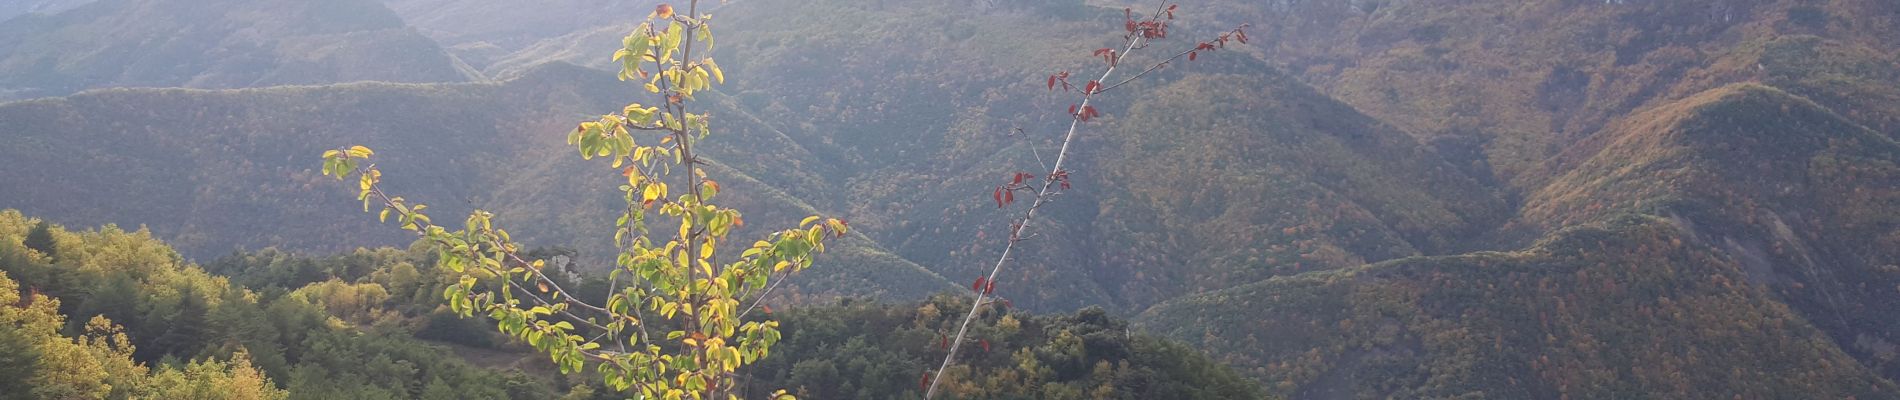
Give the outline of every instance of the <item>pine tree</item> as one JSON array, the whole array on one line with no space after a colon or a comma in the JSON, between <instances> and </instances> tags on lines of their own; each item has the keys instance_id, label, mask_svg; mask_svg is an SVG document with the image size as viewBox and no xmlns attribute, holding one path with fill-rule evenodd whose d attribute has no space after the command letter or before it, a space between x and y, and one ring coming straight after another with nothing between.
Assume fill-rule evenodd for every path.
<instances>
[{"instance_id":1,"label":"pine tree","mask_svg":"<svg viewBox=\"0 0 1900 400\"><path fill-rule=\"evenodd\" d=\"M28 337L11 326L0 325L0 400L9 399L25 399L32 391L29 381L33 376L32 372L37 370L39 354L37 348Z\"/></svg>"},{"instance_id":2,"label":"pine tree","mask_svg":"<svg viewBox=\"0 0 1900 400\"><path fill-rule=\"evenodd\" d=\"M25 237L23 241L23 245L28 248L32 249L50 258L54 256L55 248L55 244L54 239L50 231L50 224L44 220L38 221Z\"/></svg>"}]
</instances>

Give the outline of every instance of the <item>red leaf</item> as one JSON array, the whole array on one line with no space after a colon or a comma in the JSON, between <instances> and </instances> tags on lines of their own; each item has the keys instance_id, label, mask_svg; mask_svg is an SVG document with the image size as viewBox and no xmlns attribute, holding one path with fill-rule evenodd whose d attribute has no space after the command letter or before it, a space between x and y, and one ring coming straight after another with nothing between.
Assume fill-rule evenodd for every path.
<instances>
[{"instance_id":1,"label":"red leaf","mask_svg":"<svg viewBox=\"0 0 1900 400\"><path fill-rule=\"evenodd\" d=\"M1068 112L1072 115L1077 115L1077 106L1073 104L1072 104Z\"/></svg>"},{"instance_id":2,"label":"red leaf","mask_svg":"<svg viewBox=\"0 0 1900 400\"><path fill-rule=\"evenodd\" d=\"M1103 56L1114 51L1110 48L1099 48L1093 52L1093 56Z\"/></svg>"},{"instance_id":3,"label":"red leaf","mask_svg":"<svg viewBox=\"0 0 1900 400\"><path fill-rule=\"evenodd\" d=\"M1013 190L1004 191L1004 202L1007 204L1013 204L1014 201Z\"/></svg>"},{"instance_id":4,"label":"red leaf","mask_svg":"<svg viewBox=\"0 0 1900 400\"><path fill-rule=\"evenodd\" d=\"M768 315L774 314L772 308L768 305L761 305L763 311Z\"/></svg>"},{"instance_id":5,"label":"red leaf","mask_svg":"<svg viewBox=\"0 0 1900 400\"><path fill-rule=\"evenodd\" d=\"M990 345L989 343L986 339L979 342L981 347L984 351L985 352L989 352L990 350Z\"/></svg>"},{"instance_id":6,"label":"red leaf","mask_svg":"<svg viewBox=\"0 0 1900 400\"><path fill-rule=\"evenodd\" d=\"M988 295L993 293L995 287L996 281L990 281L984 290L984 294Z\"/></svg>"},{"instance_id":7,"label":"red leaf","mask_svg":"<svg viewBox=\"0 0 1900 400\"><path fill-rule=\"evenodd\" d=\"M946 336L940 333L940 349L947 349L949 346L948 341Z\"/></svg>"},{"instance_id":8,"label":"red leaf","mask_svg":"<svg viewBox=\"0 0 1900 400\"><path fill-rule=\"evenodd\" d=\"M1197 52L1193 52L1191 51L1188 58L1191 61L1195 61L1197 57Z\"/></svg>"},{"instance_id":9,"label":"red leaf","mask_svg":"<svg viewBox=\"0 0 1900 400\"><path fill-rule=\"evenodd\" d=\"M973 291L979 291L984 285L986 281L986 277L980 276L974 282L972 287Z\"/></svg>"},{"instance_id":10,"label":"red leaf","mask_svg":"<svg viewBox=\"0 0 1900 400\"><path fill-rule=\"evenodd\" d=\"M1096 93L1098 88L1099 90L1102 85L1097 81L1089 81L1085 86L1084 93L1089 94Z\"/></svg>"},{"instance_id":11,"label":"red leaf","mask_svg":"<svg viewBox=\"0 0 1900 400\"><path fill-rule=\"evenodd\" d=\"M999 208L1003 207L1003 190L1000 186L994 190L993 196Z\"/></svg>"},{"instance_id":12,"label":"red leaf","mask_svg":"<svg viewBox=\"0 0 1900 400\"><path fill-rule=\"evenodd\" d=\"M927 391L929 385L931 381L931 374L927 371L922 373L919 384L919 391Z\"/></svg>"},{"instance_id":13,"label":"red leaf","mask_svg":"<svg viewBox=\"0 0 1900 400\"><path fill-rule=\"evenodd\" d=\"M1047 81L1047 88L1052 91L1057 79L1056 75L1051 75Z\"/></svg>"}]
</instances>

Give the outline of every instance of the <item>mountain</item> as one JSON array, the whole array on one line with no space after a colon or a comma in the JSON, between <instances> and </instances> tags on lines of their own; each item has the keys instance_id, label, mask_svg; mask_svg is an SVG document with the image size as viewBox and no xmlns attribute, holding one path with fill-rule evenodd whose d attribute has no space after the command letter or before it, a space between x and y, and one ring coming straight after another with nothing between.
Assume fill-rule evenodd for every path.
<instances>
[{"instance_id":1,"label":"mountain","mask_svg":"<svg viewBox=\"0 0 1900 400\"><path fill-rule=\"evenodd\" d=\"M0 22L0 35L10 38L0 45L0 99L63 95L93 88L133 86L224 88L365 81L418 82L458 82L477 77L433 42L404 26L402 20L380 3L370 0L321 1L151 0L101 0L55 14L27 14Z\"/></svg>"},{"instance_id":2,"label":"mountain","mask_svg":"<svg viewBox=\"0 0 1900 400\"><path fill-rule=\"evenodd\" d=\"M1900 294L1900 254L1889 250L1900 235L1894 219L1900 199L1900 144L1797 96L1766 86L1738 83L1630 116L1571 151L1585 155L1529 198L1514 225L1555 232L1520 251L1406 259L1336 272L1302 275L1169 302L1144 312L1140 323L1209 348L1245 349L1228 358L1286 393L1318 398L1435 397L1504 390L1505 397L1605 398L1645 393L1682 397L1732 393L1743 398L1893 396L1900 391L1893 383L1897 316L1890 305ZM1695 382L1749 382L1709 387ZM1699 368L1695 365L1727 365L1729 369Z\"/></svg>"},{"instance_id":3,"label":"mountain","mask_svg":"<svg viewBox=\"0 0 1900 400\"><path fill-rule=\"evenodd\" d=\"M1404 259L1342 270L1283 277L1208 294L1175 300L1150 309L1140 317L1139 327L1216 351L1220 358L1265 383L1272 392L1302 399L1411 398L1891 398L1900 388L1854 359L1765 288L1752 285L1745 267L1662 218L1634 216L1566 231L1521 251Z\"/></svg>"},{"instance_id":4,"label":"mountain","mask_svg":"<svg viewBox=\"0 0 1900 400\"><path fill-rule=\"evenodd\" d=\"M378 148L393 185L453 216L472 203L497 212L519 238L603 255L610 251L610 213L619 202L611 171L590 172L557 137L589 111L615 110L633 97L602 73L548 66L499 84L419 85L363 84L226 91L120 90L0 105L0 123L23 132L7 158L25 167L8 184L44 188L73 171L99 171L100 184L60 185L10 199L8 204L71 223L146 225L197 257L239 248L336 249L400 239L363 218L339 218L351 205L314 174L313 156L330 147L355 142ZM863 290L909 297L927 294L975 276L994 256L1010 212L990 206L986 193L1012 172L1037 169L1036 159L1055 149L1063 99L1037 84L1051 66L1081 70L1085 52L1094 44L1053 41L1015 43L1002 37L1081 37L1120 17L1118 10L1062 3L992 9L950 34L910 30L958 6L918 1L862 6L845 2L765 2L731 6L715 19L722 26L747 27L719 37L716 52L732 81L702 98L721 128L705 152L734 178L732 205L765 216L748 222L792 221L817 210L844 216L868 236L842 254L866 260L853 276L884 280ZM1125 313L1174 296L1222 288L1275 275L1462 249L1459 238L1504 222L1503 201L1415 140L1244 56L1182 65L1101 104L1111 117L1085 127L1074 166L1076 189L1048 214L1042 240L1032 242L1000 284L1021 307L1059 311L1097 303ZM923 277L885 276L871 265L916 271ZM839 290L859 282L814 280L813 286ZM838 63L793 50L826 49ZM827 19L881 23L816 25L804 22ZM84 145L66 139L84 131L99 139ZM1011 27L1016 31L979 31L974 22ZM1308 215L1279 211L1296 207L1327 211ZM1220 105L1207 102L1203 91L1219 91ZM1207 153L1217 143L1245 144ZM84 150L85 158L56 157Z\"/></svg>"},{"instance_id":5,"label":"mountain","mask_svg":"<svg viewBox=\"0 0 1900 400\"><path fill-rule=\"evenodd\" d=\"M1261 57L1274 60L1324 92L1455 155L1474 175L1508 182L1629 113L1736 82L1756 81L1787 72L1775 63L1743 62L1750 48L1791 36L1811 36L1833 43L1821 51L1888 54L1900 44L1900 3L1881 0L1808 1L1804 0L1612 1L1379 0L1375 1L1334 1L1216 2L1184 9L1188 21L1217 21L1217 26L1251 21L1259 28ZM1803 69L1868 71L1871 62L1834 64L1817 62ZM1862 89L1839 79L1825 89L1855 98ZM1525 193L1540 187L1543 182L1519 181L1509 186ZM1856 78L1877 87L1892 87L1873 75ZM1808 98L1832 97L1783 86ZM1862 59L1883 62L1892 70L1890 55ZM1865 118L1896 118L1890 113ZM1853 73L1820 78L1857 76Z\"/></svg>"},{"instance_id":6,"label":"mountain","mask_svg":"<svg viewBox=\"0 0 1900 400\"><path fill-rule=\"evenodd\" d=\"M506 59L519 59L525 49L581 31L586 31L605 26L614 26L618 31L610 45L615 45L632 27L626 23L641 18L654 10L657 0L621 0L599 1L574 0L516 1L392 0L383 0L385 4L411 26L438 43L476 69L492 72L495 64ZM609 59L595 48L585 54L604 60ZM539 58L533 64L557 60L574 62L568 59Z\"/></svg>"},{"instance_id":7,"label":"mountain","mask_svg":"<svg viewBox=\"0 0 1900 400\"><path fill-rule=\"evenodd\" d=\"M612 211L621 200L612 183L621 177L601 164L590 167L559 139L584 110L610 110L621 85L603 72L553 65L520 79L498 84L394 84L380 83L234 90L118 89L0 105L0 125L16 128L13 145L0 149L0 157L22 168L0 180L6 187L37 188L9 193L7 203L75 223L147 226L200 259L237 249L279 246L290 249L334 251L369 245L405 243L414 239L359 212L360 205L315 169L321 150L343 143L365 143L387 154L377 162L391 173L390 186L410 199L437 206L438 216L465 214L474 206L489 208L526 244L579 247L595 258L611 252ZM789 293L874 295L913 299L954 285L858 237L833 250L830 268L821 268L794 288ZM755 226L788 225L816 211L758 181L737 175L723 180L730 193L758 193L737 201ZM108 109L137 110L102 118L95 113ZM78 180L66 174L79 173L97 180ZM83 142L64 139L89 135Z\"/></svg>"},{"instance_id":8,"label":"mountain","mask_svg":"<svg viewBox=\"0 0 1900 400\"><path fill-rule=\"evenodd\" d=\"M0 0L0 21L4 21L23 14L33 13L44 14L52 14L65 11L93 1L95 0Z\"/></svg>"},{"instance_id":9,"label":"mountain","mask_svg":"<svg viewBox=\"0 0 1900 400\"><path fill-rule=\"evenodd\" d=\"M1745 268L1748 283L1768 289L1866 363L1890 377L1900 377L1900 369L1892 364L1894 343L1900 343L1900 316L1891 305L1900 295L1900 258L1900 218L1900 143L1807 100L1770 87L1742 83L1714 90L1628 118L1601 138L1602 148L1528 199L1520 222L1548 227L1584 223L1618 211L1634 211L1670 218L1688 235L1717 248ZM1578 146L1580 152L1597 146Z\"/></svg>"},{"instance_id":10,"label":"mountain","mask_svg":"<svg viewBox=\"0 0 1900 400\"><path fill-rule=\"evenodd\" d=\"M1071 161L1075 187L1048 209L1031 239L998 284L1016 304L1033 309L1064 310L1095 304L1119 310L1138 310L1164 297L1219 288L1280 273L1330 268L1456 248L1442 239L1502 221L1501 200L1408 136L1321 95L1263 64L1237 54L1176 65L1097 104L1109 117L1083 126ZM734 81L720 91L831 166L817 168L835 190L800 198L850 211L853 224L896 253L959 281L972 280L994 263L1014 209L998 210L987 194L1016 171L1037 171L1051 158L1067 125L1062 113L1071 99L1045 90L1044 78L1057 71L1090 71L1098 66L1079 56L1113 38L1100 32L1120 26L1121 10L1072 2L998 3L991 9L964 3L891 1L868 4L827 2L758 2L730 5L714 21L741 29L720 37L715 54ZM1339 215L1289 215L1272 207L1307 205L1344 211ZM1253 250L1277 246L1272 255ZM1252 176L1272 172L1272 181Z\"/></svg>"},{"instance_id":11,"label":"mountain","mask_svg":"<svg viewBox=\"0 0 1900 400\"><path fill-rule=\"evenodd\" d=\"M1058 313L1098 305L1106 315L1133 316L1133 328L1189 342L1279 395L1297 398L1883 398L1900 396L1900 251L1900 57L1900 3L1878 0L1569 1L1565 0L1217 1L1183 4L1172 38L1194 38L1250 22L1253 42L1170 65L1093 102L1105 115L1082 125L1067 165L1074 185L1043 211L997 285L997 293L1024 310ZM113 89L0 105L8 174L0 177L0 204L69 223L145 225L195 258L270 245L301 252L401 244L407 237L360 214L340 184L315 174L316 153L358 142L375 148L389 186L447 216L488 208L522 243L571 248L582 258L608 253L616 171L580 160L557 138L576 122L639 100L632 84L611 80L609 52L646 5L628 1L599 9L561 0L537 8L486 2L389 0L390 8L495 82L415 84L368 83L233 90ZM966 285L995 263L1016 208L998 208L989 194L1016 172L1044 173L1065 129L1074 95L1047 90L1046 76L1101 68L1087 53L1115 41L1123 6L1085 1L751 0L716 5L717 58L729 79L691 106L713 116L714 133L703 150L727 192L720 200L748 213L749 226L771 228L817 212L847 218L855 231L790 292L791 300L808 304L842 295L908 300ZM890 385L886 370L828 360L789 380L826 383L847 372ZM1126 62L1136 65L1194 41L1169 39ZM869 307L845 312L914 320L924 313ZM882 325L867 341L928 331Z\"/></svg>"}]
</instances>

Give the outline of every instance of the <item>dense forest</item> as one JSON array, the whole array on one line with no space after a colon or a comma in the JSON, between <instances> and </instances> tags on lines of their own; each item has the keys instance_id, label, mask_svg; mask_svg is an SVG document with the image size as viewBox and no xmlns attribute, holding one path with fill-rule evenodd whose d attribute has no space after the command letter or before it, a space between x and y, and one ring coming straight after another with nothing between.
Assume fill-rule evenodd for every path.
<instances>
[{"instance_id":1,"label":"dense forest","mask_svg":"<svg viewBox=\"0 0 1900 400\"><path fill-rule=\"evenodd\" d=\"M1506 398L1900 398L1900 55L1900 2L1885 0L1365 0L1179 1L1171 39L1126 63L1158 62L1166 51L1247 23L1252 40L1157 69L1093 104L1102 115L1079 129L1060 201L1048 206L991 286L1006 306L981 305L958 365L936 372L971 303L971 281L991 271L1023 210L991 202L996 183L1020 171L1045 171L1073 118L1050 73L1091 70L1148 2L1080 0L733 0L701 3L720 33L711 55L730 79L693 97L716 128L700 154L726 205L746 213L734 236L756 237L814 214L838 217L851 227L765 302L784 337L768 356L736 372L746 399L781 389L805 398L918 399L934 378L950 398ZM450 222L484 209L582 301L608 301L626 177L584 160L560 136L645 94L610 56L660 1L222 0L0 0L0 222L0 398L625 398L590 368L573 375L481 314L463 318L443 293L461 282L433 245L370 215L322 166L322 151L357 144L374 148L383 183Z\"/></svg>"},{"instance_id":2,"label":"dense forest","mask_svg":"<svg viewBox=\"0 0 1900 400\"><path fill-rule=\"evenodd\" d=\"M7 210L0 212L0 305L0 364L7 367L0 380L5 398L310 399L622 398L589 377L562 378L544 358L494 332L490 321L461 318L447 311L439 294L452 278L433 263L433 250L382 248L324 257L300 256L272 249L227 255L202 266L183 261L175 251L145 231L128 232L111 226L76 232ZM1032 315L1016 309L997 313L982 327L994 353L979 354L965 373L996 377L954 391L964 397L1227 399L1260 396L1254 384L1185 346L1129 331L1128 323L1094 308L1069 315ZM954 323L948 310L967 306L951 296L918 303L884 304L848 298L778 314L789 338L770 362L745 372L753 388L791 388L805 398L918 399L915 372L943 351L933 345L940 326ZM577 275L572 286L603 294L607 283ZM572 252L550 248L533 252L551 256Z\"/></svg>"}]
</instances>

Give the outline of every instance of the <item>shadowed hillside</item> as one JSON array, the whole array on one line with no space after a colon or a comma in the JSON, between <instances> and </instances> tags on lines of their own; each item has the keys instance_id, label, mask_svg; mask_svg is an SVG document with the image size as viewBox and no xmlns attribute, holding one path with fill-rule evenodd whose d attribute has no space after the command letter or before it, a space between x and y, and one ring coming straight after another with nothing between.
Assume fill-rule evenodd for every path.
<instances>
[{"instance_id":1,"label":"shadowed hillside","mask_svg":"<svg viewBox=\"0 0 1900 400\"><path fill-rule=\"evenodd\" d=\"M548 39L605 26L613 26L617 32L604 47L593 47L586 54L605 60L600 48L612 49L631 28L628 22L644 17L660 0L547 0L527 1L381 0L407 23L477 69L493 71L490 66L501 60L513 58L525 48ZM551 61L576 62L572 59L546 57L535 60L534 64ZM518 65L523 69L533 65Z\"/></svg>"},{"instance_id":2,"label":"shadowed hillside","mask_svg":"<svg viewBox=\"0 0 1900 400\"><path fill-rule=\"evenodd\" d=\"M474 76L428 39L404 27L402 20L374 0L305 1L301 0L240 1L224 0L102 0L55 14L30 14L0 22L0 53L0 99L64 95L91 88L133 86L225 88L362 81L427 82L465 81Z\"/></svg>"},{"instance_id":3,"label":"shadowed hillside","mask_svg":"<svg viewBox=\"0 0 1900 400\"><path fill-rule=\"evenodd\" d=\"M0 105L0 125L19 128L14 144L0 149L0 157L28 166L0 178L0 185L34 189L9 194L8 204L73 223L145 225L201 258L237 249L269 246L332 251L413 239L358 212L358 205L317 170L319 152L338 143L364 143L384 150L380 165L391 173L389 185L409 198L436 206L448 215L463 214L476 205L492 210L526 243L577 247L597 256L611 249L612 210L621 200L609 182L623 179L616 172L575 159L560 137L585 110L607 110L618 85L607 73L555 65L504 84L365 84L214 91L175 89L122 89ZM913 299L953 285L861 238L851 238L830 255L831 267L815 269L792 293L879 295ZM733 174L727 185L758 196L736 200L756 226L791 223L813 211L810 207L742 174ZM99 118L105 110L136 110ZM550 221L542 224L509 224L516 221Z\"/></svg>"}]
</instances>

